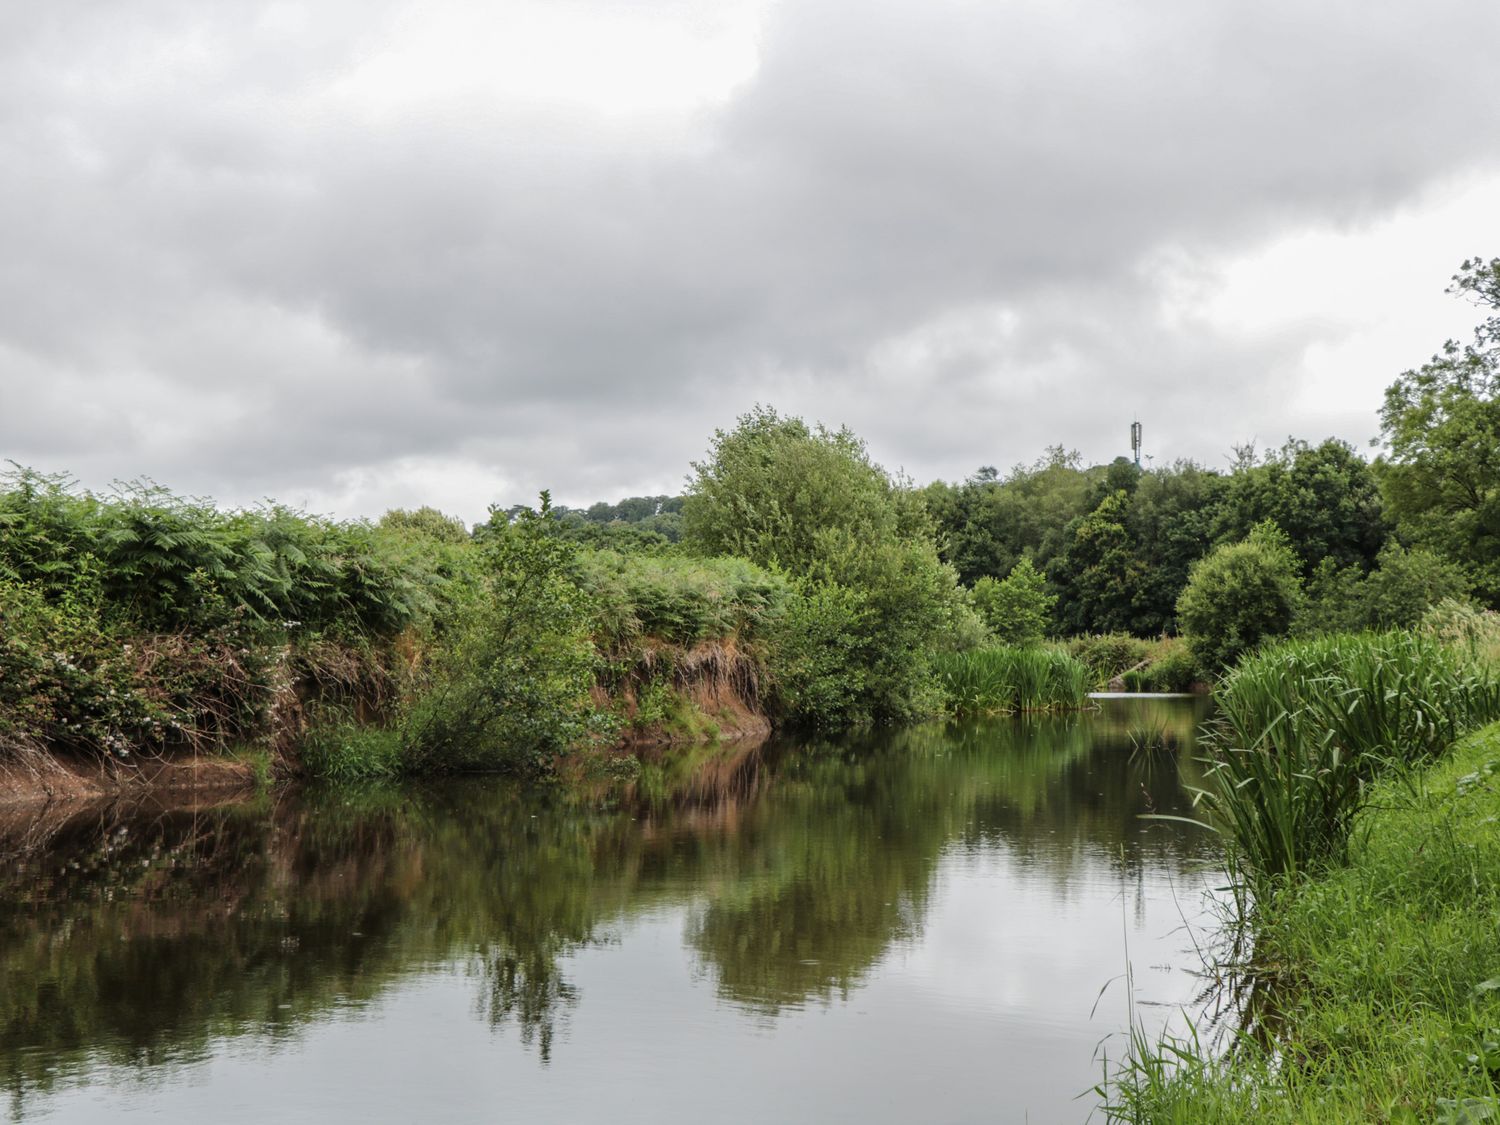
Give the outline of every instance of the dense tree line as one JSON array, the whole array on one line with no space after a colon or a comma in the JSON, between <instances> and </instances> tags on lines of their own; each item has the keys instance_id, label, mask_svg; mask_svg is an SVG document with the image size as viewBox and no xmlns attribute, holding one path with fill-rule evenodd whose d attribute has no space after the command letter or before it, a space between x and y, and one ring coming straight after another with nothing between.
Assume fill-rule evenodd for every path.
<instances>
[{"instance_id":1,"label":"dense tree line","mask_svg":"<svg viewBox=\"0 0 1500 1125\"><path fill-rule=\"evenodd\" d=\"M1297 570L1305 578L1327 560L1363 575L1373 569L1392 530L1386 520L1375 470L1346 443L1331 438L1316 445L1294 440L1263 454L1242 448L1234 466L1224 473L1188 461L1142 470L1123 457L1107 465L1084 467L1077 456L1055 448L1036 464L1019 466L1002 478L986 467L958 485L935 481L922 493L938 525L944 558L953 564L966 584L1005 577L1023 560L1045 575L1056 602L1054 629L1064 633L1125 632L1146 636L1177 630L1177 601L1186 585L1191 567L1217 545L1241 541L1260 523L1275 523L1295 546Z\"/></svg>"}]
</instances>

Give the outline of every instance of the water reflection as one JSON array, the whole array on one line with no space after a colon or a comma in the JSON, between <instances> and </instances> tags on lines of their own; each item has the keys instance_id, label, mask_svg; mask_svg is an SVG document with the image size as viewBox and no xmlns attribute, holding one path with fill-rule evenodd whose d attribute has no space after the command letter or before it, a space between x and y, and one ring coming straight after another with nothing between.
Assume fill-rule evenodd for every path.
<instances>
[{"instance_id":1,"label":"water reflection","mask_svg":"<svg viewBox=\"0 0 1500 1125\"><path fill-rule=\"evenodd\" d=\"M879 978L920 971L923 988L890 1005L892 1042L946 1016L936 1000L944 954L927 930L940 918L945 941L965 942L964 1018L989 1019L1047 1019L1013 998L1032 983L1016 974L1048 971L1035 952L1071 948L1089 994L1120 968L1111 951L1088 962L1089 933L1048 933L1084 906L1107 918L1131 885L1137 914L1161 878L1192 880L1203 845L1178 825L1140 820L1142 812L1186 812L1183 778L1192 779L1195 706L1134 700L1093 714L1026 723L966 720L813 745L710 748L648 761L634 784L591 791L531 791L480 779L420 788L296 794L228 807L111 809L0 825L5 874L0 902L0 1072L16 1119L53 1106L86 1116L62 1091L132 1075L162 1080L238 1038L267 1043L307 1035L341 1014L368 1008L386 1042L417 1044L435 1029L379 1017L377 1000L458 975L481 1025L515 1033L541 1091L559 1095L535 1064L596 1050L565 1038L599 993L599 1014L629 1022L666 1013L697 1021L705 1044L745 1017L769 1035L798 1013L847 1007ZM709 985L720 1015L675 991L611 999L666 927L675 932L685 979ZM579 967L608 984L580 984Z\"/></svg>"}]
</instances>

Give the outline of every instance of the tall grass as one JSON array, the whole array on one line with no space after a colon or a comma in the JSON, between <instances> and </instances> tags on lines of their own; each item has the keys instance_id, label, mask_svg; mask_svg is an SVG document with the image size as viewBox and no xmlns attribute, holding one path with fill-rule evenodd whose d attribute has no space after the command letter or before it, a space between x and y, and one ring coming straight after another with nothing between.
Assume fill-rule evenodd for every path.
<instances>
[{"instance_id":1,"label":"tall grass","mask_svg":"<svg viewBox=\"0 0 1500 1125\"><path fill-rule=\"evenodd\" d=\"M1286 642L1261 651L1241 663L1216 690L1220 713L1207 730L1212 763L1199 797L1212 825L1230 842L1231 860L1243 881L1257 888L1347 859L1351 820L1364 804L1368 784L1380 772L1434 760L1462 735L1500 716L1500 686L1493 675L1431 637L1404 632L1341 635Z\"/></svg>"},{"instance_id":2,"label":"tall grass","mask_svg":"<svg viewBox=\"0 0 1500 1125\"><path fill-rule=\"evenodd\" d=\"M933 667L951 710L961 712L983 711L1005 713L1043 712L1078 709L1084 705L1093 676L1088 667L1065 652L1039 647L997 647L961 653L944 653L933 656Z\"/></svg>"},{"instance_id":3,"label":"tall grass","mask_svg":"<svg viewBox=\"0 0 1500 1125\"><path fill-rule=\"evenodd\" d=\"M1257 918L1257 958L1283 982L1296 981L1274 994L1275 1022L1267 1038L1226 1029L1232 1049L1221 1051L1213 1035L1152 1038L1136 1027L1125 1053L1098 1088L1105 1121L1151 1123L1252 1122L1284 1125L1431 1122L1439 1125L1500 1120L1500 994L1494 983L1500 960L1500 878L1500 724L1468 737L1439 763L1414 777L1389 775L1376 783L1354 827L1349 864L1302 883Z\"/></svg>"}]
</instances>

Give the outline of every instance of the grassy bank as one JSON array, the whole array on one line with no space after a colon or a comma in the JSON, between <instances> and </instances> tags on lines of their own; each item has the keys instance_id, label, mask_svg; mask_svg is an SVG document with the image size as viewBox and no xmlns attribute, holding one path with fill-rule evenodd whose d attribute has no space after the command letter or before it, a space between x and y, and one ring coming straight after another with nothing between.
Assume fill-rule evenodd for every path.
<instances>
[{"instance_id":1,"label":"grassy bank","mask_svg":"<svg viewBox=\"0 0 1500 1125\"><path fill-rule=\"evenodd\" d=\"M1110 1087L1108 1120L1137 1122L1472 1122L1500 1119L1500 727L1497 723L1461 741L1444 760L1417 774L1391 774L1375 784L1349 826L1347 866L1329 868L1317 879L1283 886L1257 909L1255 960L1277 983L1275 1012L1263 1014L1276 1033L1268 1042L1243 1037L1228 1054L1214 1059L1205 1044L1179 1041L1144 1047Z\"/></svg>"}]
</instances>

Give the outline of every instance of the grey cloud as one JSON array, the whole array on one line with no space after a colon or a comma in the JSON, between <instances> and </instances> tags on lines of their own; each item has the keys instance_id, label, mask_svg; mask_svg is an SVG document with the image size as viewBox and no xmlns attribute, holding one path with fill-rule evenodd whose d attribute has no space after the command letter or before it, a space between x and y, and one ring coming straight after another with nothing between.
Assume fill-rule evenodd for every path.
<instances>
[{"instance_id":1,"label":"grey cloud","mask_svg":"<svg viewBox=\"0 0 1500 1125\"><path fill-rule=\"evenodd\" d=\"M363 113L330 91L400 25L395 4L319 5L300 27L281 8L248 0L211 5L161 2L127 6L80 2L14 7L0 19L0 453L105 477L147 472L182 488L239 497L329 489L339 470L460 455L527 489L548 485L573 501L676 485L712 430L759 399L857 427L884 461L923 475L1028 459L1054 440L1107 454L1123 414L1147 405L1182 452L1216 458L1247 432L1305 430L1281 411L1296 358L1315 331L1235 342L1163 322L1147 257L1174 245L1206 260L1294 228L1353 223L1387 212L1447 176L1497 165L1500 101L1489 66L1500 10L1477 0L1424 5L859 3L825 0L769 7L758 73L725 105L663 132L561 109L473 100L415 112Z\"/></svg>"}]
</instances>

